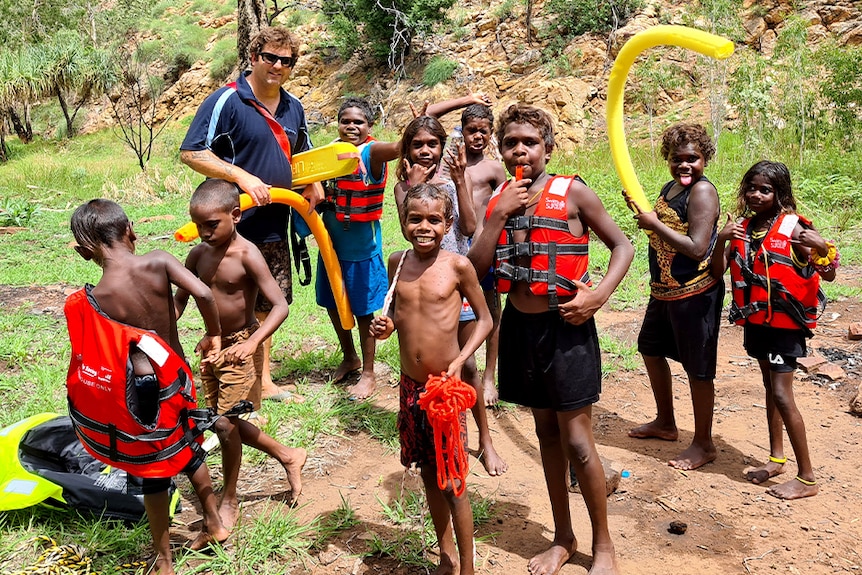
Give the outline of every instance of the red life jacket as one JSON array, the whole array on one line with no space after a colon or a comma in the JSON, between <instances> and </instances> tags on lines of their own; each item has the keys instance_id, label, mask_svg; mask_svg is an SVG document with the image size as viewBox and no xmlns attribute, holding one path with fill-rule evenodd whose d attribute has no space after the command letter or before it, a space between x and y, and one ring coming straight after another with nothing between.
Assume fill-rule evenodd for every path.
<instances>
[{"instance_id":1,"label":"red life jacket","mask_svg":"<svg viewBox=\"0 0 862 575\"><path fill-rule=\"evenodd\" d=\"M575 279L591 285L588 273L589 257L589 233L576 237L568 230L567 195L573 177L552 176L544 186L533 216L512 216L506 223L497 244L495 270L498 292L509 293L513 281L528 281L531 292L538 296L548 295L550 310L558 307L558 297L576 295ZM508 182L501 185L489 201L486 218L490 215ZM516 230L526 230L526 241L514 242L514 235ZM523 266L516 263L521 257L529 257L529 266Z\"/></svg>"},{"instance_id":2,"label":"red life jacket","mask_svg":"<svg viewBox=\"0 0 862 575\"><path fill-rule=\"evenodd\" d=\"M732 302L729 317L730 321L740 325L747 323L770 326L781 329L802 329L810 337L820 315L825 307L825 296L819 286L820 280L819 274L809 265L800 269L793 262L791 237L797 221L806 227L811 227L811 222L795 214L780 214L772 224L753 258L750 253L751 229L751 218L742 221L745 232L745 240L733 239L730 244L729 263L732 286Z\"/></svg>"},{"instance_id":3,"label":"red life jacket","mask_svg":"<svg viewBox=\"0 0 862 575\"><path fill-rule=\"evenodd\" d=\"M89 286L68 296L64 309L71 345L71 359L67 377L67 391L70 416L76 433L84 447L97 459L139 477L165 478L174 476L185 468L193 457L206 455L201 448L203 427L197 420L210 420L210 411L197 409L195 389L191 372L184 359L160 338L151 332L114 321L101 312ZM146 354L155 372L159 387L157 411L153 422L143 422L140 417L141 412L130 359L130 349L133 345Z\"/></svg>"},{"instance_id":4,"label":"red life jacket","mask_svg":"<svg viewBox=\"0 0 862 575\"><path fill-rule=\"evenodd\" d=\"M366 222L379 220L382 215L384 195L388 173L388 167L384 163L383 170L383 177L380 183L366 183L366 178L370 178L370 166L365 166L361 162L351 175L340 177L329 182L327 186L327 200L334 204L337 221L344 222L344 228L348 229L351 221ZM361 158L364 148L375 140L369 136L367 140L358 147Z\"/></svg>"}]
</instances>

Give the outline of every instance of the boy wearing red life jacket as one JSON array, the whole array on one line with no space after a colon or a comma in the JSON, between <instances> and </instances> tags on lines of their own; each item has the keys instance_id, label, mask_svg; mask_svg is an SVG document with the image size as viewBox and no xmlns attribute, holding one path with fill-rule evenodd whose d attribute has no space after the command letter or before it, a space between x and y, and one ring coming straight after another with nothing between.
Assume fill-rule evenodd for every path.
<instances>
[{"instance_id":1,"label":"boy wearing red life jacket","mask_svg":"<svg viewBox=\"0 0 862 575\"><path fill-rule=\"evenodd\" d=\"M545 171L555 144L551 117L543 110L517 103L502 113L496 133L506 169L516 177L500 187L490 199L484 229L468 254L481 278L496 259L495 272L499 292L509 293L500 323L499 382L500 399L532 408L556 531L550 548L529 560L530 573L556 574L577 549L569 508L566 474L569 461L573 464L592 522L593 573L617 573L615 554L608 527L605 476L592 433L591 406L598 400L601 384L600 353L593 315L606 302L624 276L633 257L633 246L608 214L597 195L577 177L552 176ZM592 288L588 282L588 242L590 230L612 251L607 271L600 284Z\"/></svg>"},{"instance_id":2,"label":"boy wearing red life jacket","mask_svg":"<svg viewBox=\"0 0 862 575\"><path fill-rule=\"evenodd\" d=\"M196 347L206 360L219 352L221 345L219 315L211 290L167 252L155 250L143 255L135 255L136 236L123 209L113 201L94 199L80 206L71 217L71 228L77 243L75 250L86 260L92 260L102 268L103 274L98 283L70 296L65 311L69 323L72 357L68 380L70 412L84 412L93 401L76 401L80 389L98 389L111 396L111 383L120 383L119 393L125 393L127 379L136 386L129 394L140 398L140 404L121 402L124 413L105 413L102 421L108 423L131 421L148 429L155 428L164 406L159 403L159 394L166 395L164 387L152 377L160 373L159 366L184 357L178 335L172 289L175 285L188 291L195 299L205 322L207 334ZM191 545L192 549L202 549L212 542L223 542L230 534L220 520L207 466L194 448L195 441L180 445L171 459L179 457L201 503L203 516L203 530ZM161 575L174 574L169 535L169 496L170 475L151 475L144 465L138 472L144 478L144 502L157 555L152 572ZM98 345L106 349L117 346L115 341L103 341L105 333L75 327L96 324L96 318L129 330L151 332L136 336L136 342L125 349L122 374L99 373L81 359L90 355L93 348L88 339L99 338ZM99 449L98 437L85 428L75 427L86 448ZM121 436L109 442L110 449L123 458L123 452L135 446L124 447ZM154 469L168 469L162 455L156 454L159 461L153 463ZM182 397L194 407L194 385ZM172 422L186 428L189 422ZM178 376L176 381L185 381L189 376Z\"/></svg>"}]
</instances>

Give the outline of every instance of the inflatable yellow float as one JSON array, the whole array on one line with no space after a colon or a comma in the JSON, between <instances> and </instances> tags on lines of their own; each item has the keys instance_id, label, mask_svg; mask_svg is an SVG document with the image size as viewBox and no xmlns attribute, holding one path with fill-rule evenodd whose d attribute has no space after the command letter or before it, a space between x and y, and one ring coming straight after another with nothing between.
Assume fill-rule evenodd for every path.
<instances>
[{"instance_id":1,"label":"inflatable yellow float","mask_svg":"<svg viewBox=\"0 0 862 575\"><path fill-rule=\"evenodd\" d=\"M667 25L660 25L641 31L628 40L617 55L609 77L606 116L609 141L614 164L632 209L649 212L652 208L635 173L625 138L623 116L623 96L628 73L635 59L645 50L660 45L670 45L685 48L716 59L724 59L730 56L734 50L733 42L725 38L700 30L683 26Z\"/></svg>"},{"instance_id":2,"label":"inflatable yellow float","mask_svg":"<svg viewBox=\"0 0 862 575\"><path fill-rule=\"evenodd\" d=\"M282 188L270 188L272 202L290 205L304 218L314 236L318 246L336 303L341 324L346 331L352 329L355 324L351 308L347 297L340 266L329 235L318 213L313 211L309 214L309 202L298 193ZM359 160L358 150L352 143L336 142L331 144L294 155L291 164L293 171L293 187L302 187L308 184L350 174L355 170ZM197 227L191 221L174 232L175 239L182 242L190 242L198 237ZM244 211L254 206L254 202L248 194L242 193L240 197L240 208Z\"/></svg>"}]
</instances>

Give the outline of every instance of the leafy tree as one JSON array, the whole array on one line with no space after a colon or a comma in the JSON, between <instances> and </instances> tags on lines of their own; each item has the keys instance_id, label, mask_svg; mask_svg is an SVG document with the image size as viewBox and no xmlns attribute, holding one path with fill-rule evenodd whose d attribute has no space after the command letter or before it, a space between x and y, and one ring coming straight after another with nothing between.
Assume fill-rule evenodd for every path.
<instances>
[{"instance_id":1,"label":"leafy tree","mask_svg":"<svg viewBox=\"0 0 862 575\"><path fill-rule=\"evenodd\" d=\"M607 33L620 27L642 7L644 0L547 0L544 6L544 11L548 16L548 26L545 31L545 35L549 36L560 35L565 40L590 32L601 33Z\"/></svg>"},{"instance_id":2,"label":"leafy tree","mask_svg":"<svg viewBox=\"0 0 862 575\"><path fill-rule=\"evenodd\" d=\"M800 164L803 160L802 154L807 144L808 130L814 123L817 107L815 103L818 97L816 79L818 72L814 60L812 49L807 44L807 22L794 14L786 20L778 36L775 49L776 66L783 77L780 92L783 97L775 101L779 104L780 113L786 125L790 127L794 136L793 142L797 143Z\"/></svg>"},{"instance_id":3,"label":"leafy tree","mask_svg":"<svg viewBox=\"0 0 862 575\"><path fill-rule=\"evenodd\" d=\"M66 133L69 138L75 135L74 121L81 108L91 97L101 95L115 82L116 76L113 56L104 50L97 50L84 45L80 36L70 31L65 31L53 37L50 43L43 47L43 52L46 60L43 67L45 77L41 84L43 93L50 92L57 98L66 122Z\"/></svg>"},{"instance_id":4,"label":"leafy tree","mask_svg":"<svg viewBox=\"0 0 862 575\"><path fill-rule=\"evenodd\" d=\"M108 97L112 115L119 131L119 136L137 156L140 168L144 170L150 158L155 141L166 125L166 120L159 126L156 118L158 100L164 90L164 83L161 78L155 77L149 72L147 63L139 58L137 53L130 53L120 60L120 70L119 81L115 89Z\"/></svg>"},{"instance_id":5,"label":"leafy tree","mask_svg":"<svg viewBox=\"0 0 862 575\"><path fill-rule=\"evenodd\" d=\"M336 43L343 56L351 55L366 46L370 55L381 62L386 61L390 69L397 74L403 73L405 57L409 55L413 38L431 31L436 24L445 21L445 11L453 5L456 0L323 0L322 10L330 23L330 31L336 38Z\"/></svg>"},{"instance_id":6,"label":"leafy tree","mask_svg":"<svg viewBox=\"0 0 862 575\"><path fill-rule=\"evenodd\" d=\"M650 143L654 155L655 152L655 144L653 118L658 112L663 99L668 99L667 92L682 88L685 84L684 69L655 52L651 52L634 67L632 85L627 91L628 96L637 104L641 105L647 113L649 118L649 125Z\"/></svg>"},{"instance_id":7,"label":"leafy tree","mask_svg":"<svg viewBox=\"0 0 862 575\"><path fill-rule=\"evenodd\" d=\"M820 91L825 101L825 105L821 107L821 116L820 121L836 131L840 137L851 139L857 135L862 127L862 75L859 70L859 64L862 60L862 47L840 46L834 43L821 48L816 57L823 67L824 75L819 84Z\"/></svg>"}]
</instances>

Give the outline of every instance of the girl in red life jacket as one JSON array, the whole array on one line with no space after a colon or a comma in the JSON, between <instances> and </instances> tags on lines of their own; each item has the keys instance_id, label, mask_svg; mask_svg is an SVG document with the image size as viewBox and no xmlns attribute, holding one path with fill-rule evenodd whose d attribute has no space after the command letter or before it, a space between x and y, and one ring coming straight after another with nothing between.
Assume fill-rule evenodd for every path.
<instances>
[{"instance_id":1,"label":"girl in red life jacket","mask_svg":"<svg viewBox=\"0 0 862 575\"><path fill-rule=\"evenodd\" d=\"M719 234L711 265L713 274L719 277L730 266L733 298L729 320L744 327L744 345L748 354L758 360L766 393L767 420L770 439L770 455L765 465L746 469L746 479L758 485L783 472L787 460L783 444L782 423L787 431L798 465L798 472L794 479L771 487L767 493L782 499L794 499L816 495L818 488L809 455L805 426L793 396L793 377L798 358L806 355L806 338L810 337L826 300L819 288L820 278L832 282L838 263L838 253L834 243L824 240L809 221L797 214L788 167L779 162L761 161L750 168L743 177L738 190L738 211L743 217L736 221L728 213L727 223Z\"/></svg>"}]
</instances>

